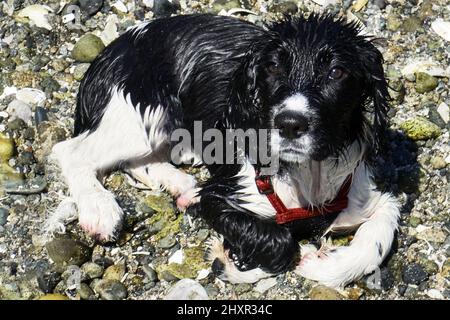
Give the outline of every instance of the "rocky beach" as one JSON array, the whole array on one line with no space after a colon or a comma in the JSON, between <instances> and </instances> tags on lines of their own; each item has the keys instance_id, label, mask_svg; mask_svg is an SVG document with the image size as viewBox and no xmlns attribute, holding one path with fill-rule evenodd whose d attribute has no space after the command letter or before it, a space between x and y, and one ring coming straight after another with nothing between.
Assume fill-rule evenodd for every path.
<instances>
[{"instance_id":1,"label":"rocky beach","mask_svg":"<svg viewBox=\"0 0 450 320\"><path fill-rule=\"evenodd\" d=\"M450 0L230 0L91 0L5 0L0 3L0 299L57 299L61 300L170 299L344 299L359 300L402 299L450 299ZM383 54L385 71L392 97L387 147L377 159L376 178L379 189L393 193L401 205L400 226L390 255L376 272L340 290L328 288L289 272L251 284L231 284L214 278L205 254L209 240L218 235L200 219L179 211L169 194L160 190L137 189L124 172L114 172L104 180L106 188L112 191L126 214L123 231L116 242L103 244L95 241L86 235L76 222L76 207L67 200L67 188L50 156L52 145L71 137L73 129L73 116L79 84L90 64L105 47L129 28L142 22L177 14L210 13L233 16L260 25L279 19L285 14L308 14L312 12L328 12L360 22L363 32L376 38L376 45ZM185 168L200 181L207 179L207 172L201 168ZM334 245L346 246L353 237L349 235L333 238ZM46 232L50 221L54 232Z\"/></svg>"}]
</instances>

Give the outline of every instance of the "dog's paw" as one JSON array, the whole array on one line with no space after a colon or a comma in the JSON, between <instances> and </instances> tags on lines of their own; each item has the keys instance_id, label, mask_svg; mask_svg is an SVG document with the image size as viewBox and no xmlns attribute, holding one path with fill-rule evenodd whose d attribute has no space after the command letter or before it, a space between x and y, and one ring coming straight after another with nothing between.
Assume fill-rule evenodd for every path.
<instances>
[{"instance_id":1,"label":"dog's paw","mask_svg":"<svg viewBox=\"0 0 450 320\"><path fill-rule=\"evenodd\" d=\"M181 210L185 210L189 207L200 202L200 198L197 194L200 189L201 188L191 188L183 193L177 198L176 203L177 207Z\"/></svg>"},{"instance_id":2,"label":"dog's paw","mask_svg":"<svg viewBox=\"0 0 450 320\"><path fill-rule=\"evenodd\" d=\"M123 214L122 210L111 193L107 191L101 191L86 195L86 194L80 197L77 202L79 214L79 223L86 232L97 239L103 241L113 241L115 238L116 232L120 229L122 221Z\"/></svg>"},{"instance_id":3,"label":"dog's paw","mask_svg":"<svg viewBox=\"0 0 450 320\"><path fill-rule=\"evenodd\" d=\"M197 188L195 189L197 182L194 176L185 173L180 171L179 174L176 174L165 179L163 185L170 194L175 197L184 196L184 198L190 201L195 197Z\"/></svg>"},{"instance_id":4,"label":"dog's paw","mask_svg":"<svg viewBox=\"0 0 450 320\"><path fill-rule=\"evenodd\" d=\"M228 250L225 249L220 239L214 238L209 244L208 260L212 261L212 271L215 276L225 281L232 283L254 283L261 279L273 276L273 274L268 273L259 268L254 268L246 271L247 266L239 262L239 258ZM240 267L236 266L236 262Z\"/></svg>"}]
</instances>

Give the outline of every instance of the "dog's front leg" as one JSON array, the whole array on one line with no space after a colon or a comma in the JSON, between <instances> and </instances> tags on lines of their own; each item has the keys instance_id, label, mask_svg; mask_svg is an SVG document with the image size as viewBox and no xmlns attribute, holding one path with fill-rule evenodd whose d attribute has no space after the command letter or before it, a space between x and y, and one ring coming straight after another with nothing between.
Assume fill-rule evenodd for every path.
<instances>
[{"instance_id":1,"label":"dog's front leg","mask_svg":"<svg viewBox=\"0 0 450 320\"><path fill-rule=\"evenodd\" d=\"M334 287L341 287L360 278L364 275L373 272L383 261L390 251L391 247L398 224L399 212L398 203L391 195L377 191L371 177L370 169L362 163L356 172L349 195L349 203L348 208L341 212L329 228L329 232L337 232L358 229L349 246L333 248L325 247L318 251L304 254L296 271L301 275L307 278L318 281L326 285Z\"/></svg>"},{"instance_id":2,"label":"dog's front leg","mask_svg":"<svg viewBox=\"0 0 450 320\"><path fill-rule=\"evenodd\" d=\"M298 262L299 254L299 246L288 229L278 225L272 221L259 219L244 209L234 207L230 202L214 193L203 194L200 203L200 214L224 239L223 243L217 240L213 241L210 250L210 257L213 262L213 270L220 278L233 283L253 283L262 278L268 277L288 270Z\"/></svg>"}]
</instances>

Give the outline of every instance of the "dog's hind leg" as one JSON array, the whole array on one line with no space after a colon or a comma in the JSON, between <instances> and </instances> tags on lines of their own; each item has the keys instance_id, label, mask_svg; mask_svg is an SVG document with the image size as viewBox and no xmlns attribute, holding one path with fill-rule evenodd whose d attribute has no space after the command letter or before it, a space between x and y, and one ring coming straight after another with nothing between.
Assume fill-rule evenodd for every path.
<instances>
[{"instance_id":1,"label":"dog's hind leg","mask_svg":"<svg viewBox=\"0 0 450 320\"><path fill-rule=\"evenodd\" d=\"M151 153L155 148L145 129L141 115L130 102L121 92L115 91L103 115L99 126L93 131L87 131L74 138L55 145L53 149L53 155L59 163L63 175L68 185L69 191L77 204L80 224L90 234L104 240L114 239L115 231L120 228L123 212L117 203L113 195L103 187L99 180L102 174L111 169L126 166L128 161ZM149 123L155 126L161 124L157 119L150 119ZM158 141L163 142L165 138L161 132Z\"/></svg>"},{"instance_id":2,"label":"dog's hind leg","mask_svg":"<svg viewBox=\"0 0 450 320\"><path fill-rule=\"evenodd\" d=\"M197 190L195 187L196 183L196 179L192 176L178 169L168 162L160 162L156 163L152 163L142 166L134 168L130 168L126 170L133 178L151 189L160 189L167 190L173 197L178 197L177 204L180 208L184 208L198 201L196 194Z\"/></svg>"},{"instance_id":3,"label":"dog's hind leg","mask_svg":"<svg viewBox=\"0 0 450 320\"><path fill-rule=\"evenodd\" d=\"M354 237L348 246L332 248L325 245L318 251L305 254L296 270L301 275L307 278L318 281L328 286L335 287L342 287L366 274L373 272L383 261L389 252L394 238L394 234L398 225L399 211L397 202L388 194L383 194L375 190L375 186L372 181L369 169L362 163L356 171L349 197L349 207L340 214L329 228L329 232L338 231L345 231L358 228Z\"/></svg>"}]
</instances>

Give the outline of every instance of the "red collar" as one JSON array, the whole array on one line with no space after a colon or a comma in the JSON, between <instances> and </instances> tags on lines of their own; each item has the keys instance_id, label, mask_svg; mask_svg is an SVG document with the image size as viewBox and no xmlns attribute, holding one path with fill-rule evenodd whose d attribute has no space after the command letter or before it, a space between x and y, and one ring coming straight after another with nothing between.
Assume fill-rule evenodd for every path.
<instances>
[{"instance_id":1,"label":"red collar","mask_svg":"<svg viewBox=\"0 0 450 320\"><path fill-rule=\"evenodd\" d=\"M257 187L260 193L266 195L268 199L276 211L276 220L277 224L282 224L296 220L316 217L325 214L338 212L344 210L348 205L348 195L351 185L352 179L352 175L348 176L341 187L336 197L331 202L325 203L322 207L316 208L287 208L274 190L271 181L271 176L261 176L257 175L255 179Z\"/></svg>"}]
</instances>

